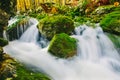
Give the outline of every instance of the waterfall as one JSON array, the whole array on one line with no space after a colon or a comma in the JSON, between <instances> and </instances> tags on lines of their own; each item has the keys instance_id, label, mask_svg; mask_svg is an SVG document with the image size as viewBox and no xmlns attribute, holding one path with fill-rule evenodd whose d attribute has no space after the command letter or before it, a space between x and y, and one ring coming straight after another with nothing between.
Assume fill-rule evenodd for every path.
<instances>
[{"instance_id":1,"label":"waterfall","mask_svg":"<svg viewBox=\"0 0 120 80\"><path fill-rule=\"evenodd\" d=\"M38 32L39 34L37 27L36 27L38 23L39 22L35 19L29 19L31 20L29 21L34 23L29 27L30 28L26 30L24 34L20 37L20 41L29 42L36 42L38 37Z\"/></svg>"},{"instance_id":2,"label":"waterfall","mask_svg":"<svg viewBox=\"0 0 120 80\"><path fill-rule=\"evenodd\" d=\"M36 19L32 18L31 17L30 22L34 23L24 32L24 34L20 37L19 41L30 43L40 44L41 47L44 47L48 45L48 40L42 36L39 32L37 28L38 22Z\"/></svg>"},{"instance_id":3,"label":"waterfall","mask_svg":"<svg viewBox=\"0 0 120 80\"><path fill-rule=\"evenodd\" d=\"M16 17L10 19L8 22L8 26L6 31L4 31L3 35L5 39L9 40L9 41L13 41L13 40L19 39L21 36L27 29L30 26L33 25L32 21L30 20L29 19L27 20L27 17L26 17L26 22L22 22L22 19L20 19L16 16ZM25 19L25 18L24 18ZM21 22L22 22L22 23Z\"/></svg>"},{"instance_id":4,"label":"waterfall","mask_svg":"<svg viewBox=\"0 0 120 80\"><path fill-rule=\"evenodd\" d=\"M26 64L26 65L34 67L37 71L42 71L48 75L53 80L120 80L120 56L112 43L109 39L104 33L100 27L98 27L94 29L85 25L80 26L75 29L76 35L72 35L71 37L73 37L77 39L78 40L77 45L77 55L72 58L68 59L59 59L52 55L47 51L48 47L43 48L37 45L36 42L39 36L38 35L36 28L37 21L36 20L34 21L35 25L32 25L22 36L19 40L13 41L9 43L10 44L5 47L4 48L5 52L10 54L13 57L17 59L21 62Z\"/></svg>"}]
</instances>

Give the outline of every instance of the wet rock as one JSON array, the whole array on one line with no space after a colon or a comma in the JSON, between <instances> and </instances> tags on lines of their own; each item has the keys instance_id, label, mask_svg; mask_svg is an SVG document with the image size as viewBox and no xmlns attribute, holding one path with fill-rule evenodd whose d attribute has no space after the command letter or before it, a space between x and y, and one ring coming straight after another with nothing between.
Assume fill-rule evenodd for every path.
<instances>
[{"instance_id":1,"label":"wet rock","mask_svg":"<svg viewBox=\"0 0 120 80\"><path fill-rule=\"evenodd\" d=\"M100 24L104 31L112 33L119 35L120 35L120 11L117 11L110 13L105 16L106 17L102 19L100 23Z\"/></svg>"},{"instance_id":2,"label":"wet rock","mask_svg":"<svg viewBox=\"0 0 120 80\"><path fill-rule=\"evenodd\" d=\"M45 18L41 20L38 26L39 31L46 37L49 39L53 39L52 38L55 34L62 33L71 34L75 27L74 26L74 22L66 16L59 15L57 16L53 16L45 17Z\"/></svg>"},{"instance_id":3,"label":"wet rock","mask_svg":"<svg viewBox=\"0 0 120 80\"><path fill-rule=\"evenodd\" d=\"M76 55L77 52L77 48L76 39L69 37L70 36L64 33L60 33L62 34L57 34L55 35L50 43L50 45L48 51L53 55L60 58L65 58L74 57L72 56Z\"/></svg>"}]
</instances>

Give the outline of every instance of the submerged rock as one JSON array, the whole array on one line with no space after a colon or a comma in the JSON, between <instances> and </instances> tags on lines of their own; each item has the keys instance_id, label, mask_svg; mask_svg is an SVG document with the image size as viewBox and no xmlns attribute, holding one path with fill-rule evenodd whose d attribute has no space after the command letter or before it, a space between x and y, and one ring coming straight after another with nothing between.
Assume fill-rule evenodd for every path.
<instances>
[{"instance_id":1,"label":"submerged rock","mask_svg":"<svg viewBox=\"0 0 120 80\"><path fill-rule=\"evenodd\" d=\"M100 25L103 29L105 31L119 35L120 35L120 11L117 11L110 13L105 16L106 17L102 19L100 23Z\"/></svg>"},{"instance_id":2,"label":"submerged rock","mask_svg":"<svg viewBox=\"0 0 120 80\"><path fill-rule=\"evenodd\" d=\"M59 15L57 16L52 16L46 17L40 21L40 22L38 26L39 31L45 36L49 39L53 39L52 38L55 34L62 33L71 34L75 27L74 26L74 22L66 16Z\"/></svg>"},{"instance_id":3,"label":"submerged rock","mask_svg":"<svg viewBox=\"0 0 120 80\"><path fill-rule=\"evenodd\" d=\"M55 35L50 43L49 49L48 50L52 55L62 58L66 58L73 57L77 52L77 48L76 39L70 37L66 34L64 33L60 33L62 34L57 34Z\"/></svg>"}]
</instances>

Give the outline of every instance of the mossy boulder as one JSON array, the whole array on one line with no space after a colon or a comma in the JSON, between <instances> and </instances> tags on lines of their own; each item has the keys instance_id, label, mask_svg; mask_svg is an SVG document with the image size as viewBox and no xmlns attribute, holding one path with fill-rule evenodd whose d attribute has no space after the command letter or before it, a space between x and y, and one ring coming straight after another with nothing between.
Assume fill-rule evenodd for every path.
<instances>
[{"instance_id":1,"label":"mossy boulder","mask_svg":"<svg viewBox=\"0 0 120 80\"><path fill-rule=\"evenodd\" d=\"M55 35L50 43L50 45L48 49L49 52L53 55L60 58L65 58L74 57L72 56L76 55L77 51L77 48L76 39L69 37L70 36L64 33L60 33L62 34L57 34Z\"/></svg>"},{"instance_id":2,"label":"mossy boulder","mask_svg":"<svg viewBox=\"0 0 120 80\"><path fill-rule=\"evenodd\" d=\"M105 31L119 35L120 35L120 11L117 11L110 13L105 16L106 17L102 19L100 23L100 25L103 29Z\"/></svg>"},{"instance_id":3,"label":"mossy boulder","mask_svg":"<svg viewBox=\"0 0 120 80\"><path fill-rule=\"evenodd\" d=\"M39 31L46 37L49 39L53 39L51 38L56 34L62 33L71 34L75 27L74 28L74 23L69 17L61 15L56 15L58 16L50 16L43 18L40 22L38 26Z\"/></svg>"},{"instance_id":4,"label":"mossy boulder","mask_svg":"<svg viewBox=\"0 0 120 80\"><path fill-rule=\"evenodd\" d=\"M0 38L0 46L4 47L4 46L8 44L8 41L2 38Z\"/></svg>"},{"instance_id":5,"label":"mossy boulder","mask_svg":"<svg viewBox=\"0 0 120 80\"><path fill-rule=\"evenodd\" d=\"M91 14L90 19L91 17L91 22L97 23L101 23L99 22L108 14L115 11L120 11L120 6L116 7L113 5L107 5L103 6L100 6L94 10Z\"/></svg>"},{"instance_id":6,"label":"mossy boulder","mask_svg":"<svg viewBox=\"0 0 120 80\"><path fill-rule=\"evenodd\" d=\"M120 36L115 35L113 34L107 33L107 35L113 43L115 47L118 51L120 54Z\"/></svg>"}]
</instances>

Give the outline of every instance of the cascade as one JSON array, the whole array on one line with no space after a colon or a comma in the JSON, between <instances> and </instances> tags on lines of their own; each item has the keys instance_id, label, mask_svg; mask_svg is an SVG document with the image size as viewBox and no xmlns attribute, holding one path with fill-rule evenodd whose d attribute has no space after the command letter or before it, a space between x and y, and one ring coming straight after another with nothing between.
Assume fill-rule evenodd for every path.
<instances>
[{"instance_id":1,"label":"cascade","mask_svg":"<svg viewBox=\"0 0 120 80\"><path fill-rule=\"evenodd\" d=\"M10 40L8 41L12 41L20 38L22 34L26 31L28 27L34 24L34 22L33 24L31 20L28 20L28 21L21 24L18 24L19 20L19 18L18 20L15 16L15 18L11 18L8 22L8 28L12 26L16 26L15 27L9 30L4 31L3 35L5 39Z\"/></svg>"},{"instance_id":2,"label":"cascade","mask_svg":"<svg viewBox=\"0 0 120 80\"><path fill-rule=\"evenodd\" d=\"M77 55L72 58L68 59L59 59L52 55L47 51L48 47L42 48L42 46L38 46L36 43L36 40L38 43L38 38L39 38L38 33L39 34L36 29L36 25L32 25L28 30L26 30L19 40L13 41L8 44L10 45L5 46L4 49L6 53L17 59L21 62L36 69L38 71L42 71L48 75L49 77L50 75L51 80L120 80L120 56L115 48L113 44L109 39L104 33L100 27L98 27L94 29L85 25L80 26L75 29L75 31L76 35L72 35L71 37L73 37L77 39L78 40L77 45ZM37 24L37 21L31 20L35 23L33 24ZM40 40L44 41L44 39L40 39Z\"/></svg>"},{"instance_id":3,"label":"cascade","mask_svg":"<svg viewBox=\"0 0 120 80\"><path fill-rule=\"evenodd\" d=\"M30 43L33 43L38 44L42 47L44 47L48 45L48 40L40 34L37 28L38 21L35 19L33 18L29 20L33 23L35 23L29 27L20 38L19 41Z\"/></svg>"}]
</instances>

